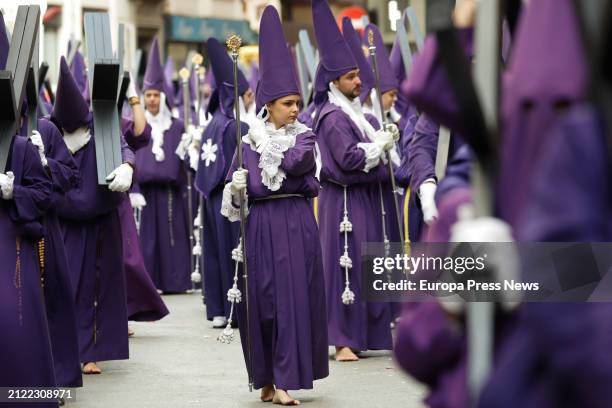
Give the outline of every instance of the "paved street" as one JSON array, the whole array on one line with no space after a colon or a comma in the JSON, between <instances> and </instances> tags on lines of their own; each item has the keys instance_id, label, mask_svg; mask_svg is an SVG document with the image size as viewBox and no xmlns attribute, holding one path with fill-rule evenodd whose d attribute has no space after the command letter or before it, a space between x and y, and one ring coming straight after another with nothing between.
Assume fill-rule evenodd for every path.
<instances>
[{"instance_id":1,"label":"paved street","mask_svg":"<svg viewBox=\"0 0 612 408\"><path fill-rule=\"evenodd\" d=\"M101 363L104 374L97 376L86 376L84 388L77 390L77 400L68 404L68 408L126 407L135 408L177 407L261 407L265 404L259 401L259 392L248 393L247 380L239 340L230 345L221 344L216 340L219 330L213 330L204 318L204 311L199 294L167 296L163 297L172 314L161 321L154 323L130 323L137 335L130 339L130 360ZM421 407L424 389L397 369L388 352L370 352L357 363L338 363L330 360L330 377L316 382L314 390L291 393L308 407L403 407L407 408Z\"/></svg>"}]
</instances>

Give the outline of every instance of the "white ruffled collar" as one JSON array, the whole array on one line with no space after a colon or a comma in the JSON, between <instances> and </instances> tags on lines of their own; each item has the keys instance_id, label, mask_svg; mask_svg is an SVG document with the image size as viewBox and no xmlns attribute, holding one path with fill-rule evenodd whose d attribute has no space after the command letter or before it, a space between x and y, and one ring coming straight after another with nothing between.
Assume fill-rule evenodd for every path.
<instances>
[{"instance_id":1,"label":"white ruffled collar","mask_svg":"<svg viewBox=\"0 0 612 408\"><path fill-rule=\"evenodd\" d=\"M271 191L275 191L279 190L286 176L285 172L280 166L284 157L284 153L289 149L295 146L297 135L310 130L310 128L296 120L295 122L278 129L276 129L272 123L261 119L255 119L253 124L249 129L249 133L242 138L243 142L250 146L251 150L260 154L258 166L261 170L262 183ZM258 135L252 139L264 139L258 148L251 141L251 135Z\"/></svg>"},{"instance_id":2,"label":"white ruffled collar","mask_svg":"<svg viewBox=\"0 0 612 408\"><path fill-rule=\"evenodd\" d=\"M164 161L165 155L163 148L164 138L164 133L172 126L172 114L166 104L166 98L165 93L161 92L160 95L160 107L159 112L155 115L145 109L145 117L151 128L152 152L155 157L155 160L159 162Z\"/></svg>"},{"instance_id":3,"label":"white ruffled collar","mask_svg":"<svg viewBox=\"0 0 612 408\"><path fill-rule=\"evenodd\" d=\"M329 102L337 106L345 113L346 113L353 122L362 132L365 137L371 141L375 141L375 135L376 131L370 122L365 117L362 106L359 98L355 98L351 101L330 81L328 96Z\"/></svg>"}]
</instances>

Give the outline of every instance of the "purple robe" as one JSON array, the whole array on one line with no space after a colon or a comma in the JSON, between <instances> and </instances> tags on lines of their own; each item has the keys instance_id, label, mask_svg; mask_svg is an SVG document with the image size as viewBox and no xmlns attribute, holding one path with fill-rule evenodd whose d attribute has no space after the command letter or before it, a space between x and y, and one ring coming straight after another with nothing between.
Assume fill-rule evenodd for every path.
<instances>
[{"instance_id":1,"label":"purple robe","mask_svg":"<svg viewBox=\"0 0 612 408\"><path fill-rule=\"evenodd\" d=\"M0 285L0 349L2 365L0 372L0 386L31 387L37 386L52 387L56 385L50 340L40 279L39 256L36 244L41 237L40 220L50 203L52 184L41 164L37 150L25 138L16 136L13 141L7 169L15 173L14 196L11 200L0 199L0 257L3 263ZM25 407L57 407L57 403L40 403L38 404L18 404Z\"/></svg>"},{"instance_id":2,"label":"purple robe","mask_svg":"<svg viewBox=\"0 0 612 408\"><path fill-rule=\"evenodd\" d=\"M565 304L534 303L524 305L524 312L509 343L501 352L500 362L482 396L481 406L490 406L492 400L498 401L503 393L503 403L495 406L572 407L576 406L605 407L612 401L612 360L608 345L612 340L612 308L609 303L573 303ZM579 105L568 112L550 132L542 149L548 153L538 164L529 191L530 199L526 206L518 239L528 241L578 242L609 242L612 237L612 208L610 198L611 190L609 180L611 165L601 121L592 107ZM575 170L576 163L589 163L579 171Z\"/></svg>"},{"instance_id":3,"label":"purple robe","mask_svg":"<svg viewBox=\"0 0 612 408\"><path fill-rule=\"evenodd\" d=\"M252 351L255 389L270 384L285 390L312 389L314 381L328 376L328 350L325 299L325 290L319 233L309 199L318 195L319 184L315 177L314 143L315 135L310 130L296 136L296 145L286 151L279 167L285 171L287 176L279 190L273 192L261 182L260 155L248 145L243 145L244 167L249 170L247 192L250 205L246 228L246 245L249 279L250 329L247 333L244 302L238 304L240 330L245 360L248 361L247 342L246 336L250 336ZM280 194L299 194L304 197L272 198ZM227 180L237 167L235 160Z\"/></svg>"},{"instance_id":4,"label":"purple robe","mask_svg":"<svg viewBox=\"0 0 612 408\"><path fill-rule=\"evenodd\" d=\"M356 350L392 349L390 323L392 318L390 304L380 302L364 302L361 298L361 264L360 260L361 244L365 242L382 242L382 221L378 216L381 212L379 185L389 180L387 166L380 164L367 173L363 171L366 160L364 151L356 146L359 142L369 142L347 115L334 105L328 102L321 107L316 124L315 132L317 133L322 162L321 176L322 188L319 200L319 219L321 243L323 252L328 319L329 345L346 346ZM355 303L351 305L343 304L341 298L345 286L344 271L339 264L339 260L344 251L344 243L343 234L339 232L339 225L343 218L343 188L340 184L347 186L347 199L348 215L353 225L353 230L349 235L349 255L353 262L353 267L350 271L351 289L355 294Z\"/></svg>"},{"instance_id":5,"label":"purple robe","mask_svg":"<svg viewBox=\"0 0 612 408\"><path fill-rule=\"evenodd\" d=\"M44 277L44 289L47 317L51 340L56 380L58 386L69 387L82 387L82 380L79 353L76 313L74 302L74 290L71 283L68 259L62 235L62 226L52 206L45 216L45 231L44 244L45 254ZM78 186L79 178L77 166L65 144L61 133L54 124L47 119L43 118L38 120L38 130L42 138L48 165L48 172L53 183L52 203L59 203L65 193Z\"/></svg>"},{"instance_id":6,"label":"purple robe","mask_svg":"<svg viewBox=\"0 0 612 408\"><path fill-rule=\"evenodd\" d=\"M207 160L200 159L195 181L196 188L204 197L203 238L203 285L207 319L211 320L216 316L222 316L229 317L230 306L227 300L227 291L231 288L234 270L231 252L237 245L239 234L239 225L229 222L220 212L225 178L229 170L236 147L236 123L231 112L232 98L222 98L214 113L211 121L203 133L203 150L209 144L217 149L214 156L210 155ZM247 134L248 126L242 121L241 134Z\"/></svg>"},{"instance_id":7,"label":"purple robe","mask_svg":"<svg viewBox=\"0 0 612 408\"><path fill-rule=\"evenodd\" d=\"M80 185L66 193L64 197L57 207L57 211L64 228L64 240L69 262L71 281L75 294L79 338L80 358L81 363L128 359L127 319L125 283L122 250L121 227L117 209L125 194L111 192L108 187L98 185L95 149L95 136L92 135L90 142L73 155L81 176ZM131 162L133 156L122 137L122 152L124 162ZM89 123L90 129L93 134L93 123Z\"/></svg>"},{"instance_id":8,"label":"purple robe","mask_svg":"<svg viewBox=\"0 0 612 408\"><path fill-rule=\"evenodd\" d=\"M136 180L147 203L142 212L140 238L146 267L158 289L167 293L180 293L192 288L190 264L191 250L189 243L189 225L187 199L187 179L184 163L175 153L184 131L183 122L173 119L170 128L165 131L163 146L165 157L161 162L157 162L152 152L153 140L149 142L147 147L139 150L136 154Z\"/></svg>"},{"instance_id":9,"label":"purple robe","mask_svg":"<svg viewBox=\"0 0 612 408\"><path fill-rule=\"evenodd\" d=\"M157 290L145 266L144 260L140 246L140 242L132 208L127 195L118 209L122 227L123 239L123 252L125 265L128 319L136 321L156 321L166 316L169 312ZM147 146L151 137L151 127L147 123L141 135L135 136L133 122L124 118L121 123L126 142L131 149L135 151ZM134 185L139 192L138 185Z\"/></svg>"}]
</instances>

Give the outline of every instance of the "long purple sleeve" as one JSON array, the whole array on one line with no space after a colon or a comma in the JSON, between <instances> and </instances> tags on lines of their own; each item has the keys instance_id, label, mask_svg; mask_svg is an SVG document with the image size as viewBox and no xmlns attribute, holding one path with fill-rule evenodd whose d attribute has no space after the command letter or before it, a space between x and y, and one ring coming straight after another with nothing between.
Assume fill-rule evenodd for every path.
<instances>
[{"instance_id":1,"label":"long purple sleeve","mask_svg":"<svg viewBox=\"0 0 612 408\"><path fill-rule=\"evenodd\" d=\"M15 174L16 180L21 179L14 184L13 199L16 218L16 221L24 223L35 221L40 218L47 210L51 202L51 194L52 184L40 161L40 159L37 149L28 141L25 147L25 153L23 157L23 163L11 163L11 168ZM18 170L21 174L21 178L17 174ZM21 169L16 169L22 165Z\"/></svg>"},{"instance_id":2,"label":"long purple sleeve","mask_svg":"<svg viewBox=\"0 0 612 408\"><path fill-rule=\"evenodd\" d=\"M140 135L136 135L134 129L134 123L131 119L125 118L121 118L121 130L124 135L126 143L132 148L132 150L136 151L147 146L151 137L151 126L147 123L143 131Z\"/></svg>"},{"instance_id":3,"label":"long purple sleeve","mask_svg":"<svg viewBox=\"0 0 612 408\"><path fill-rule=\"evenodd\" d=\"M330 116L322 125L318 133L324 135L329 135L326 141L332 156L335 162L342 171L360 171L364 168L366 160L365 152L356 145L363 141L355 138L353 131L348 120L342 120L336 116L344 115L340 110L329 114Z\"/></svg>"},{"instance_id":4,"label":"long purple sleeve","mask_svg":"<svg viewBox=\"0 0 612 408\"><path fill-rule=\"evenodd\" d=\"M38 119L38 130L43 140L49 170L53 184L53 202L57 202L60 196L71 189L78 186L80 178L77 165L63 140L62 134L52 122L44 118Z\"/></svg>"},{"instance_id":5,"label":"long purple sleeve","mask_svg":"<svg viewBox=\"0 0 612 408\"><path fill-rule=\"evenodd\" d=\"M411 178L411 183L413 191L418 191L418 189L424 181L431 178L436 179L435 170L435 164L437 148L439 126L433 122L427 114L422 114L416 123L411 143L409 147L410 154L408 167Z\"/></svg>"},{"instance_id":6,"label":"long purple sleeve","mask_svg":"<svg viewBox=\"0 0 612 408\"><path fill-rule=\"evenodd\" d=\"M300 176L314 169L316 165L314 153L315 145L315 134L311 132L305 132L297 137L295 146L286 151L280 167L286 171L288 175L296 176Z\"/></svg>"}]
</instances>

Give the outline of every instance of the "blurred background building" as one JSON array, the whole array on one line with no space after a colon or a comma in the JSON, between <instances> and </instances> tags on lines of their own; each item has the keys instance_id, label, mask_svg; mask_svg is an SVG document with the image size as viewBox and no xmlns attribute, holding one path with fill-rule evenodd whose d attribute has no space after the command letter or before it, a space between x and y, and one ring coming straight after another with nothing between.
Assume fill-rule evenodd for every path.
<instances>
[{"instance_id":1,"label":"blurred background building","mask_svg":"<svg viewBox=\"0 0 612 408\"><path fill-rule=\"evenodd\" d=\"M114 41L116 41L119 22L125 25L125 67L133 71L136 67L135 57L137 48L143 50L143 60L154 36L158 35L164 58L171 55L177 68L184 64L191 50L204 51L203 43L209 36L224 40L230 31L239 34L245 44L256 44L260 16L266 6L272 3L281 13L287 39L290 43L296 43L299 30L304 29L308 30L313 41L310 0L0 0L0 7L3 11L7 25L11 30L18 4L39 4L42 10L41 37L41 56L50 66L49 77L56 80L60 55L65 54L69 40L83 41L83 13L91 11L109 12L113 28ZM363 27L369 20L379 25L388 44L393 42L396 21L401 15L401 10L412 4L425 27L425 0L328 0L339 22L344 14L351 17L356 27ZM256 47L245 52L247 59L257 58Z\"/></svg>"}]
</instances>

